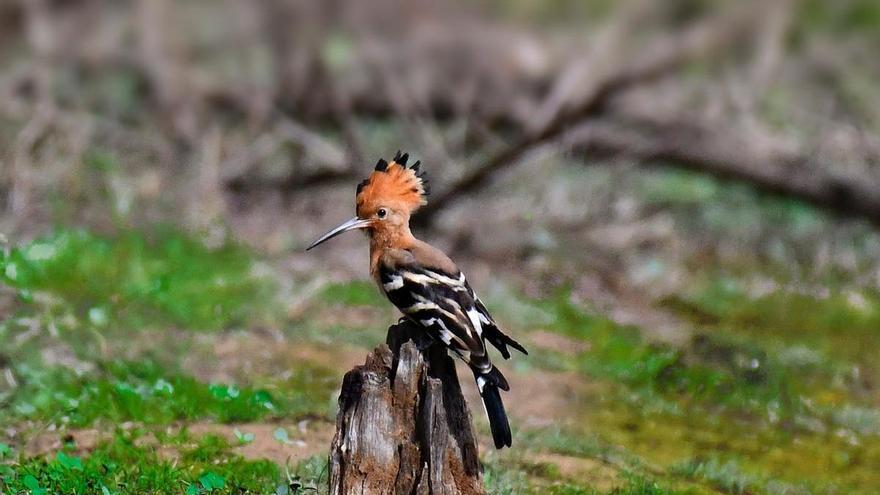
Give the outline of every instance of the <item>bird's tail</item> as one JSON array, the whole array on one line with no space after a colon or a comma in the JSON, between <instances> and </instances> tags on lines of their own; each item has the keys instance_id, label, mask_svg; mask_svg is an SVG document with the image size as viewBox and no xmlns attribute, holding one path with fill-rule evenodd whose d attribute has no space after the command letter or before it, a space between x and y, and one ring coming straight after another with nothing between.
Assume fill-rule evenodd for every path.
<instances>
[{"instance_id":1,"label":"bird's tail","mask_svg":"<svg viewBox=\"0 0 880 495\"><path fill-rule=\"evenodd\" d=\"M512 445L512 436L508 420L500 394L499 389L507 391L509 387L506 379L496 367L492 366L489 371L485 372L475 369L473 370L489 421L494 443L497 449Z\"/></svg>"}]
</instances>

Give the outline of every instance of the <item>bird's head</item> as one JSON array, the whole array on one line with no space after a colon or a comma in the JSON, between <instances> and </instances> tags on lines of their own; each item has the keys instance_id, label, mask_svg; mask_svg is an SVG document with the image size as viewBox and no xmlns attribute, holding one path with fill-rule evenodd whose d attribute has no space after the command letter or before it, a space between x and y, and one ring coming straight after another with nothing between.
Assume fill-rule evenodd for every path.
<instances>
[{"instance_id":1,"label":"bird's head","mask_svg":"<svg viewBox=\"0 0 880 495\"><path fill-rule=\"evenodd\" d=\"M358 185L356 199L356 216L326 233L308 247L308 250L346 231L360 229L368 229L373 233L382 233L399 231L408 228L410 215L427 202L428 186L424 173L419 171L420 162L415 162L411 167L407 168L408 154L398 152L390 163L383 159L379 160L370 176Z\"/></svg>"}]
</instances>

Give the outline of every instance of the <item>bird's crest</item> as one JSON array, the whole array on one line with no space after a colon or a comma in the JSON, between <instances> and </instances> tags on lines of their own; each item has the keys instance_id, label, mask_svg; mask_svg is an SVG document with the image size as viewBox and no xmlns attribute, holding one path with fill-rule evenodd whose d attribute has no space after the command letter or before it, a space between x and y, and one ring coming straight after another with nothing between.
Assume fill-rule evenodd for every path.
<instances>
[{"instance_id":1,"label":"bird's crest","mask_svg":"<svg viewBox=\"0 0 880 495\"><path fill-rule=\"evenodd\" d=\"M407 168L408 154L398 151L394 158L390 163L383 159L379 160L370 176L358 185L356 198L357 212L362 218L382 205L394 205L407 208L409 212L413 212L421 206L427 203L426 197L429 193L427 180L424 172L420 172L420 161L416 161L411 167Z\"/></svg>"}]
</instances>

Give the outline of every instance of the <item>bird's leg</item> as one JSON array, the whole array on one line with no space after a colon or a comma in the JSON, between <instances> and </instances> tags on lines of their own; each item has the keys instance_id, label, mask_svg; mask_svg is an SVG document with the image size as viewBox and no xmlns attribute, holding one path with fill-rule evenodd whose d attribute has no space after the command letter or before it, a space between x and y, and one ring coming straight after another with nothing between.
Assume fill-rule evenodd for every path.
<instances>
[{"instance_id":1,"label":"bird's leg","mask_svg":"<svg viewBox=\"0 0 880 495\"><path fill-rule=\"evenodd\" d=\"M406 328L406 339L410 340L415 344L417 349L422 353L428 350L437 340L421 326L415 323L407 317L403 316L398 321L397 325Z\"/></svg>"},{"instance_id":2,"label":"bird's leg","mask_svg":"<svg viewBox=\"0 0 880 495\"><path fill-rule=\"evenodd\" d=\"M425 352L435 343L435 339L431 336L425 332L413 334L413 341L420 352Z\"/></svg>"}]
</instances>

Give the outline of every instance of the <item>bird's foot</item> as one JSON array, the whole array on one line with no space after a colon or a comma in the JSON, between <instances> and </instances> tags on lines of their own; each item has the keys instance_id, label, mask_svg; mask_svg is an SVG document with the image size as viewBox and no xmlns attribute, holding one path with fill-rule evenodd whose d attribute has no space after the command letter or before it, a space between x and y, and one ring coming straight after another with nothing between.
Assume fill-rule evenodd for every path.
<instances>
[{"instance_id":1,"label":"bird's foot","mask_svg":"<svg viewBox=\"0 0 880 495\"><path fill-rule=\"evenodd\" d=\"M408 337L416 346L419 351L423 352L429 349L435 342L434 338L432 336L425 332L423 328L415 324L411 320L406 317L401 317L398 321L397 325L409 324L413 326L407 328L407 333Z\"/></svg>"},{"instance_id":2,"label":"bird's foot","mask_svg":"<svg viewBox=\"0 0 880 495\"><path fill-rule=\"evenodd\" d=\"M412 340L420 352L427 351L433 344L434 346L435 340L431 336L424 333L417 333L412 336Z\"/></svg>"}]
</instances>

